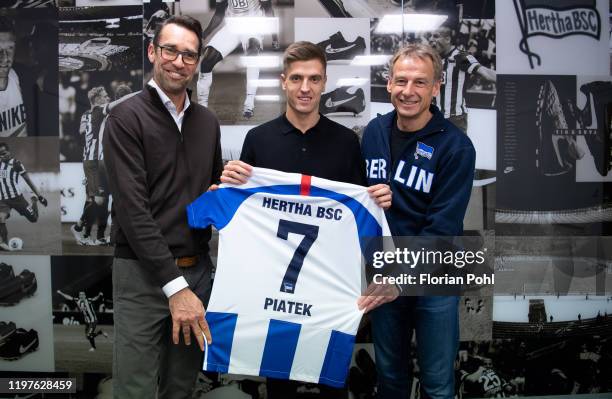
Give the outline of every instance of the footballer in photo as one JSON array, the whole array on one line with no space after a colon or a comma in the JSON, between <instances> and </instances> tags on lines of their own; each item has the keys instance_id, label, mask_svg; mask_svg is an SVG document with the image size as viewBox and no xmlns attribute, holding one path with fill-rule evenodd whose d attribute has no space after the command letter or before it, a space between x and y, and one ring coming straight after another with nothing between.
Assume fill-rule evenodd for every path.
<instances>
[{"instance_id":1,"label":"footballer in photo","mask_svg":"<svg viewBox=\"0 0 612 399\"><path fill-rule=\"evenodd\" d=\"M60 250L60 243L58 239L59 227L59 196L60 192L58 162L55 151L59 150L57 138L32 138L22 139L0 139L0 252L14 252L46 254L57 254Z\"/></svg>"},{"instance_id":2,"label":"footballer in photo","mask_svg":"<svg viewBox=\"0 0 612 399\"><path fill-rule=\"evenodd\" d=\"M58 31L56 22L57 16L57 8L0 9L0 50L4 54L0 68L0 137L57 136L57 78L58 74L57 63L57 39Z\"/></svg>"}]
</instances>

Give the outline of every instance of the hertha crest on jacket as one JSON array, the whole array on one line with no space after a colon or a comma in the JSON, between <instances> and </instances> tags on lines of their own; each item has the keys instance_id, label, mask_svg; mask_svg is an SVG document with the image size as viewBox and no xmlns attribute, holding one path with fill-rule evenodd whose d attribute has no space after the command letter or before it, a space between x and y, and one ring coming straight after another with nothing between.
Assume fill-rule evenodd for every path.
<instances>
[{"instance_id":1,"label":"hertha crest on jacket","mask_svg":"<svg viewBox=\"0 0 612 399\"><path fill-rule=\"evenodd\" d=\"M541 63L541 57L529 48L528 38L535 36L545 36L550 38L557 39L572 35L584 35L599 40L601 36L601 19L596 6L596 0L514 0L514 4L523 37L519 44L520 50L527 55L531 68L534 69L534 59L539 67Z\"/></svg>"}]
</instances>

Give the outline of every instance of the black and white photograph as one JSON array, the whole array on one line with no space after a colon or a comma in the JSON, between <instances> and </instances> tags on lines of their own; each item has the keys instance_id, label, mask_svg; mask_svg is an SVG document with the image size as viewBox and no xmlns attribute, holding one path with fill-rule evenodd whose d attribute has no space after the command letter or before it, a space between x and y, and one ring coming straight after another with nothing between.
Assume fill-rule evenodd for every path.
<instances>
[{"instance_id":1,"label":"black and white photograph","mask_svg":"<svg viewBox=\"0 0 612 399\"><path fill-rule=\"evenodd\" d=\"M499 72L503 74L575 74L577 70L586 75L606 75L610 72L609 41L609 0L568 0L564 1L552 0L496 0L496 13L505 17L497 19L498 24Z\"/></svg>"},{"instance_id":2,"label":"black and white photograph","mask_svg":"<svg viewBox=\"0 0 612 399\"><path fill-rule=\"evenodd\" d=\"M515 343L510 341L494 340L478 340L476 341L464 342L460 344L455 366L456 371L455 378L455 385L456 397L463 398L515 397L525 395L525 371L520 351L515 351Z\"/></svg>"},{"instance_id":3,"label":"black and white photograph","mask_svg":"<svg viewBox=\"0 0 612 399\"><path fill-rule=\"evenodd\" d=\"M387 91L387 84L389 77L389 63L394 53L402 47L403 43L401 26L396 32L389 29L382 29L382 19L378 18L371 18L370 46L370 52L371 97L371 101L378 103L390 103L389 93Z\"/></svg>"},{"instance_id":4,"label":"black and white photograph","mask_svg":"<svg viewBox=\"0 0 612 399\"><path fill-rule=\"evenodd\" d=\"M102 148L100 142L100 134L103 130L104 120L109 111L123 99L129 98L130 94L140 91L142 87L142 71L139 67L122 73L104 72L65 72L60 74L59 93L60 141L60 162L81 162L89 157L93 156L96 152L88 154L93 148L97 147L97 153L102 154Z\"/></svg>"},{"instance_id":5,"label":"black and white photograph","mask_svg":"<svg viewBox=\"0 0 612 399\"><path fill-rule=\"evenodd\" d=\"M333 120L356 131L361 131L370 119L370 111L369 106L370 92L369 69L368 64L359 63L359 58L364 60L369 53L370 35L368 18L341 19L295 18L295 41L305 40L317 44L325 53L327 60L327 80L319 106L320 113Z\"/></svg>"},{"instance_id":6,"label":"black and white photograph","mask_svg":"<svg viewBox=\"0 0 612 399\"><path fill-rule=\"evenodd\" d=\"M148 45L150 44L153 38L156 27L171 15L181 15L180 2L176 1L149 0L143 2L142 13L143 11L143 26L142 30L143 52L142 58L144 83L148 82L152 77L152 64L148 61L147 56ZM203 4L202 7L206 8L209 6Z\"/></svg>"},{"instance_id":7,"label":"black and white photograph","mask_svg":"<svg viewBox=\"0 0 612 399\"><path fill-rule=\"evenodd\" d=\"M460 298L459 309L460 341L490 340L492 336L492 326L493 296L488 296L465 295Z\"/></svg>"},{"instance_id":8,"label":"black and white photograph","mask_svg":"<svg viewBox=\"0 0 612 399\"><path fill-rule=\"evenodd\" d=\"M480 186L492 183L495 169L495 114L494 104L496 92L495 22L491 19L457 19L458 14L446 14L447 19L435 29L421 33L415 32L416 40L424 41L433 47L440 55L443 65L440 93L434 101L444 116L468 134L476 150L476 169L481 171L476 177L475 185Z\"/></svg>"},{"instance_id":9,"label":"black and white photograph","mask_svg":"<svg viewBox=\"0 0 612 399\"><path fill-rule=\"evenodd\" d=\"M185 0L178 3L145 3L145 16L144 41L148 44L152 38L155 26L169 16L186 14L194 17L200 21L204 30L203 35L203 50L200 60L200 70L193 88L194 94L192 98L201 104L209 107L217 116L222 125L256 125L274 118L283 110L283 102L279 78L282 71L282 52L294 38L293 19L293 2L277 0L273 1L232 2L220 1L210 3L193 0ZM150 67L147 57L144 59L145 80L148 79Z\"/></svg>"},{"instance_id":10,"label":"black and white photograph","mask_svg":"<svg viewBox=\"0 0 612 399\"><path fill-rule=\"evenodd\" d=\"M58 254L61 250L61 244L58 239L59 229L59 204L60 200L59 167L57 158L58 142L57 138L8 138L0 141L0 252L16 252L28 254Z\"/></svg>"},{"instance_id":11,"label":"black and white photograph","mask_svg":"<svg viewBox=\"0 0 612 399\"><path fill-rule=\"evenodd\" d=\"M209 8L207 3L193 0L180 2L180 12L196 17L203 24L203 51L200 61L200 69L195 87L197 102L210 108L217 116L222 125L244 124L256 125L274 118L282 111L284 102L279 79L282 69L282 51L293 41L294 33L293 3L285 1L255 1L233 2L217 1Z\"/></svg>"},{"instance_id":12,"label":"black and white photograph","mask_svg":"<svg viewBox=\"0 0 612 399\"><path fill-rule=\"evenodd\" d=\"M576 135L577 146L582 149L583 157L576 160L576 182L612 182L612 134L611 130L612 122L612 81L611 76L589 77L578 75L577 80L577 103L571 106L572 111L575 115L575 127L581 133Z\"/></svg>"},{"instance_id":13,"label":"black and white photograph","mask_svg":"<svg viewBox=\"0 0 612 399\"><path fill-rule=\"evenodd\" d=\"M131 5L134 6L138 6L143 4L143 0L75 0L75 6L79 7L88 6L127 6Z\"/></svg>"},{"instance_id":14,"label":"black and white photograph","mask_svg":"<svg viewBox=\"0 0 612 399\"><path fill-rule=\"evenodd\" d=\"M519 357L515 363L524 366L525 388L524 395L541 395L545 394L570 395L612 392L612 379L609 371L612 365L609 355L612 345L612 296L528 296L496 296L494 306L494 325L493 330L494 342L501 342L503 347L510 344L513 348L510 352L500 352L501 358L504 363L513 361L512 353Z\"/></svg>"},{"instance_id":15,"label":"black and white photograph","mask_svg":"<svg viewBox=\"0 0 612 399\"><path fill-rule=\"evenodd\" d=\"M296 1L296 17L302 17L315 18L326 17L341 18L362 17L369 18L384 15L402 14L408 12L423 12L440 13L455 7L456 0L439 0L435 1L427 0L319 0L317 1Z\"/></svg>"},{"instance_id":16,"label":"black and white photograph","mask_svg":"<svg viewBox=\"0 0 612 399\"><path fill-rule=\"evenodd\" d=\"M495 23L493 19L459 19L460 8L455 12L437 15L407 14L390 23L383 19L372 19L371 45L371 56L372 102L389 102L389 97L386 87L389 76L388 63L391 57L404 43L421 42L429 44L439 53L443 63L443 72L440 93L436 98L436 104L448 119L468 133L477 150L477 169L495 170L495 137L491 132L495 131L496 66ZM472 110L475 114L470 117Z\"/></svg>"},{"instance_id":17,"label":"black and white photograph","mask_svg":"<svg viewBox=\"0 0 612 399\"><path fill-rule=\"evenodd\" d=\"M319 104L319 112L329 118L343 125L356 131L362 131L370 120L369 100L370 96L369 73L369 68L362 66L349 66L327 65L327 82Z\"/></svg>"},{"instance_id":18,"label":"black and white photograph","mask_svg":"<svg viewBox=\"0 0 612 399\"><path fill-rule=\"evenodd\" d=\"M582 160L582 171L588 168L591 172L591 178L608 172L610 157L610 138L605 114L608 106L605 99L609 94L609 82L596 81L578 84L583 78L565 75L502 75L498 84L497 118L498 128L498 188L495 220L498 234L517 235L519 225L532 225L522 229L523 233L546 234L546 225L556 225L556 231L560 234L565 231L575 234L597 235L607 230L612 217L609 183L578 178L578 160ZM581 104L576 100L580 91Z\"/></svg>"},{"instance_id":19,"label":"black and white photograph","mask_svg":"<svg viewBox=\"0 0 612 399\"><path fill-rule=\"evenodd\" d=\"M55 366L57 371L68 371L72 373L92 372L111 373L113 332L113 314L111 269L112 257L90 256L63 256L51 258L52 274L53 333L55 344Z\"/></svg>"},{"instance_id":20,"label":"black and white photograph","mask_svg":"<svg viewBox=\"0 0 612 399\"><path fill-rule=\"evenodd\" d=\"M82 163L61 163L61 183L62 187L61 210L62 214L61 235L62 253L66 255L112 255L112 248L110 244L110 232L111 226L110 209L112 205L112 198L107 190L105 170L102 162L88 161Z\"/></svg>"},{"instance_id":21,"label":"black and white photograph","mask_svg":"<svg viewBox=\"0 0 612 399\"><path fill-rule=\"evenodd\" d=\"M2 255L0 261L0 370L5 371L17 370L24 371L54 371L53 330L51 308L51 273L49 256L6 256Z\"/></svg>"},{"instance_id":22,"label":"black and white photograph","mask_svg":"<svg viewBox=\"0 0 612 399\"><path fill-rule=\"evenodd\" d=\"M370 41L370 23L368 18L339 19L307 18L295 18L295 41L309 41L318 45L325 53L328 65L343 64L351 64L354 59L359 56L369 55Z\"/></svg>"},{"instance_id":23,"label":"black and white photograph","mask_svg":"<svg viewBox=\"0 0 612 399\"><path fill-rule=\"evenodd\" d=\"M142 7L136 6L118 6L116 7L79 7L61 8L59 14L60 21L59 46L59 72L90 71L111 71L115 73L122 73L142 68Z\"/></svg>"},{"instance_id":24,"label":"black and white photograph","mask_svg":"<svg viewBox=\"0 0 612 399\"><path fill-rule=\"evenodd\" d=\"M29 8L50 7L57 7L58 0L4 0L0 8Z\"/></svg>"},{"instance_id":25,"label":"black and white photograph","mask_svg":"<svg viewBox=\"0 0 612 399\"><path fill-rule=\"evenodd\" d=\"M496 295L553 295L557 296L572 295L603 295L612 293L612 243L608 237L540 237L518 236L497 236L495 248L495 284L494 291Z\"/></svg>"},{"instance_id":26,"label":"black and white photograph","mask_svg":"<svg viewBox=\"0 0 612 399\"><path fill-rule=\"evenodd\" d=\"M0 48L3 54L0 70L0 137L53 136L57 136L57 88L58 76L56 43L58 35L57 18L57 8L36 8L34 9L0 9Z\"/></svg>"},{"instance_id":27,"label":"black and white photograph","mask_svg":"<svg viewBox=\"0 0 612 399\"><path fill-rule=\"evenodd\" d=\"M495 223L495 184L488 184L487 182L494 181L495 177L488 177L484 179L484 184L474 181L466 215L464 217L464 230L467 232L473 232L482 230L493 231ZM477 174L482 172L476 171Z\"/></svg>"},{"instance_id":28,"label":"black and white photograph","mask_svg":"<svg viewBox=\"0 0 612 399\"><path fill-rule=\"evenodd\" d=\"M61 73L60 100L60 109L68 111L61 114L62 132L60 143L61 170L60 179L62 190L61 204L62 238L63 254L111 255L111 249L109 245L110 225L109 211L111 204L111 199L104 166L102 141L107 114L117 105L139 92L142 80L141 70L137 69L129 73L91 72Z\"/></svg>"}]
</instances>

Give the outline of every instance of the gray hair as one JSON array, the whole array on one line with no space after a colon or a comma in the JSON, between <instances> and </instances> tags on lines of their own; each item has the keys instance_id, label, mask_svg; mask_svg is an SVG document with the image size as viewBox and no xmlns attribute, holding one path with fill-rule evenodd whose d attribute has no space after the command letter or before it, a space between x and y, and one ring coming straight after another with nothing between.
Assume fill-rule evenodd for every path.
<instances>
[{"instance_id":1,"label":"gray hair","mask_svg":"<svg viewBox=\"0 0 612 399\"><path fill-rule=\"evenodd\" d=\"M432 63L434 72L434 81L440 81L442 78L442 61L437 51L433 49L430 45L422 43L411 43L399 49L390 60L389 65L389 70L390 76L392 76L394 64L401 58L408 58L415 57L421 59L421 60L430 59Z\"/></svg>"}]
</instances>

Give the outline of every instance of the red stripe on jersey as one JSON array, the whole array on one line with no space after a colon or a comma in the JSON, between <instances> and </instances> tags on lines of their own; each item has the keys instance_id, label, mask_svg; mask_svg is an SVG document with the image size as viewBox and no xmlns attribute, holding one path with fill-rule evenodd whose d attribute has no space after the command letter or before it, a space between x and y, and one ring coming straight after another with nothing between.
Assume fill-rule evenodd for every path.
<instances>
[{"instance_id":1,"label":"red stripe on jersey","mask_svg":"<svg viewBox=\"0 0 612 399\"><path fill-rule=\"evenodd\" d=\"M311 176L307 175L302 175L301 182L300 191L300 195L306 196L310 196L311 180Z\"/></svg>"}]
</instances>

